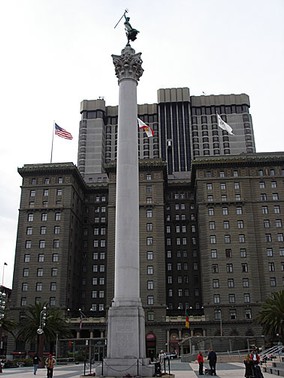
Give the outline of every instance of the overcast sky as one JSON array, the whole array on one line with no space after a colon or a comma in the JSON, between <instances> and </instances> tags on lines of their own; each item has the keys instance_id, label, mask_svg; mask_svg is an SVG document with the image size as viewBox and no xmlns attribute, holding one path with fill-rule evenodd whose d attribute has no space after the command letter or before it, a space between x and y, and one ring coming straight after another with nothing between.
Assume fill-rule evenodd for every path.
<instances>
[{"instance_id":1,"label":"overcast sky","mask_svg":"<svg viewBox=\"0 0 284 378\"><path fill-rule=\"evenodd\" d=\"M157 88L189 87L192 95L246 93L250 98L257 152L284 150L283 113L284 99L284 0L79 0L0 0L0 117L1 127L0 152L1 156L0 175L0 252L1 283L8 287L12 286L13 269L21 180L16 168L28 163L50 163L53 120L73 134L74 140L70 141L55 137L53 155L53 162L72 162L76 165L80 102L84 99L95 99L103 95L107 105L118 105L118 89L111 54L119 54L126 43L123 21L113 29L127 7L131 26L141 31L132 46L138 52L142 52L144 73L140 80L138 88L138 103L156 103ZM3 275L4 262L8 264Z\"/></svg>"}]
</instances>

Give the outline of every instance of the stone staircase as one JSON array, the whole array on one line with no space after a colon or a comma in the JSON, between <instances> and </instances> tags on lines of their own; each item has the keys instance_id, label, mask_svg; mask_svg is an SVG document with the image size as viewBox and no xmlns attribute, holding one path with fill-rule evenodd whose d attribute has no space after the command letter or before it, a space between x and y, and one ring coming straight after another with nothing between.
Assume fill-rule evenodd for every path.
<instances>
[{"instance_id":1,"label":"stone staircase","mask_svg":"<svg viewBox=\"0 0 284 378\"><path fill-rule=\"evenodd\" d=\"M262 366L263 371L271 374L284 377L284 362L273 361L273 362L267 364Z\"/></svg>"}]
</instances>

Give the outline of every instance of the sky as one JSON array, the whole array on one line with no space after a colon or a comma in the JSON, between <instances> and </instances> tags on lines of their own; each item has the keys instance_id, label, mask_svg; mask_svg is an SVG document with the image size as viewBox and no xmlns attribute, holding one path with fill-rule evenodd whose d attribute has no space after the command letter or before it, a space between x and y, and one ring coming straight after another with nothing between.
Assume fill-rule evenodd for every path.
<instances>
[{"instance_id":1,"label":"sky","mask_svg":"<svg viewBox=\"0 0 284 378\"><path fill-rule=\"evenodd\" d=\"M11 288L12 283L21 181L17 168L26 164L50 162L54 121L73 135L72 141L54 137L52 162L77 162L77 149L80 115L80 102L85 99L89 100L104 97L107 105L118 105L118 85L111 56L120 54L126 43L123 21L114 27L127 8L131 26L140 32L132 47L142 54L144 72L138 84L138 103L156 103L158 88L189 87L191 95L245 93L250 96L251 109L257 152L284 151L283 113L284 99L284 0L80 0L0 0L0 123L1 127L0 150L2 164L0 166L0 264L1 284Z\"/></svg>"}]
</instances>

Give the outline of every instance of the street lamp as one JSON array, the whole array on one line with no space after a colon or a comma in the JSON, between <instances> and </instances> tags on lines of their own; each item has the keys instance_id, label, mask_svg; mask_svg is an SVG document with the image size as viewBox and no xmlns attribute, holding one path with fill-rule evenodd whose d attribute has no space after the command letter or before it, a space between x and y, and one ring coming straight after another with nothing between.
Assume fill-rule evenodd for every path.
<instances>
[{"instance_id":1,"label":"street lamp","mask_svg":"<svg viewBox=\"0 0 284 378\"><path fill-rule=\"evenodd\" d=\"M44 367L43 357L44 341L44 328L46 324L47 314L47 310L46 306L44 306L40 313L39 326L37 330L38 338L38 354L40 358L40 362L39 366L42 367Z\"/></svg>"},{"instance_id":2,"label":"street lamp","mask_svg":"<svg viewBox=\"0 0 284 378\"><path fill-rule=\"evenodd\" d=\"M38 335L42 335L44 332L43 328L44 328L46 324L47 312L46 313L47 308L44 306L40 313L40 321L39 328L37 330Z\"/></svg>"},{"instance_id":3,"label":"street lamp","mask_svg":"<svg viewBox=\"0 0 284 378\"><path fill-rule=\"evenodd\" d=\"M2 331L2 322L4 318L5 314L5 310L6 304L7 296L5 292L0 291L0 353L3 354L3 348ZM1 373L1 368L0 371Z\"/></svg>"}]
</instances>

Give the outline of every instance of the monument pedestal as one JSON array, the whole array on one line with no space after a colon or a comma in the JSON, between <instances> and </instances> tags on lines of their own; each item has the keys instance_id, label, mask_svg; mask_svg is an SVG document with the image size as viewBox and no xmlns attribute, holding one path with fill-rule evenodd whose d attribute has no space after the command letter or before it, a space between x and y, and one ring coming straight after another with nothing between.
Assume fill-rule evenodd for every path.
<instances>
[{"instance_id":1,"label":"monument pedestal","mask_svg":"<svg viewBox=\"0 0 284 378\"><path fill-rule=\"evenodd\" d=\"M96 368L96 374L106 376L122 377L128 375L135 376L152 377L154 373L154 365L150 365L150 360L145 357L145 322L144 311L142 307L138 305L134 306L115 306L115 304L109 309L108 318L108 338L109 342L107 346L107 357L101 366Z\"/></svg>"}]
</instances>

